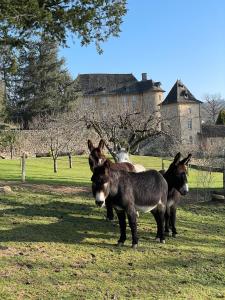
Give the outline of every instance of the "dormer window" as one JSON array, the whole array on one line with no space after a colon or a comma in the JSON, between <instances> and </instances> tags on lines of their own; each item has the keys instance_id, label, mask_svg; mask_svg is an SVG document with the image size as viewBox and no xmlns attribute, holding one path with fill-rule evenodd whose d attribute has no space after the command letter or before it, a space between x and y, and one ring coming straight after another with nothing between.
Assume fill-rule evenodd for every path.
<instances>
[{"instance_id":1,"label":"dormer window","mask_svg":"<svg viewBox=\"0 0 225 300\"><path fill-rule=\"evenodd\" d=\"M186 99L188 99L188 94L187 90L182 90L180 94L182 96Z\"/></svg>"}]
</instances>

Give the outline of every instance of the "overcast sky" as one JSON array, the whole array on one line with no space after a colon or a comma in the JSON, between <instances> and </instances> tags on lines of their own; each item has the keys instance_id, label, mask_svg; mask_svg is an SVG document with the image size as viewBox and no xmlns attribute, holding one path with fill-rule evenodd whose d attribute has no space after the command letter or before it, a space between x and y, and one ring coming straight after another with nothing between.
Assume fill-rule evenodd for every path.
<instances>
[{"instance_id":1,"label":"overcast sky","mask_svg":"<svg viewBox=\"0 0 225 300\"><path fill-rule=\"evenodd\" d=\"M177 79L181 79L183 82L198 99L202 100L205 94L221 94L225 99L225 0L128 0L128 12L121 27L122 31L119 38L112 38L102 46L104 52L101 56L97 52L94 45L86 47L80 47L78 40L74 43L68 38L69 48L60 50L60 55L66 58L66 66L74 78L79 74L86 73L133 73L139 81L141 78L141 73L148 73L148 79L162 82L162 88L166 91L165 97Z\"/></svg>"}]
</instances>

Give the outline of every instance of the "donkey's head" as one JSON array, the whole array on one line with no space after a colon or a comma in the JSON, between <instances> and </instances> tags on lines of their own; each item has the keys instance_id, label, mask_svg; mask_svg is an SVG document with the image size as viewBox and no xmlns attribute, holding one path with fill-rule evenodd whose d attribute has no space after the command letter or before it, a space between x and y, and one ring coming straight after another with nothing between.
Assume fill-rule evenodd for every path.
<instances>
[{"instance_id":1,"label":"donkey's head","mask_svg":"<svg viewBox=\"0 0 225 300\"><path fill-rule=\"evenodd\" d=\"M103 155L103 150L105 143L103 139L101 139L97 147L94 147L94 146L91 140L88 140L88 147L90 152L89 157L89 163L91 171L93 172L96 167L101 165L105 162L106 158L104 154Z\"/></svg>"},{"instance_id":2,"label":"donkey's head","mask_svg":"<svg viewBox=\"0 0 225 300\"><path fill-rule=\"evenodd\" d=\"M110 171L110 164L107 160L100 166L96 166L98 167L94 168L93 174L91 178L92 184L92 191L96 201L95 200L97 206L104 207L105 205L105 201L109 194L109 190L110 178L109 179Z\"/></svg>"},{"instance_id":3,"label":"donkey's head","mask_svg":"<svg viewBox=\"0 0 225 300\"><path fill-rule=\"evenodd\" d=\"M117 160L119 163L124 162L130 162L129 158L129 154L127 149L123 148L122 149L119 145L117 148L116 155Z\"/></svg>"},{"instance_id":4,"label":"donkey's head","mask_svg":"<svg viewBox=\"0 0 225 300\"><path fill-rule=\"evenodd\" d=\"M177 153L173 161L166 172L165 172L164 176L167 181L169 190L173 188L180 192L181 195L185 195L189 192L187 177L187 167L188 163L190 160L192 155L190 154L185 158L181 161L181 154Z\"/></svg>"}]
</instances>

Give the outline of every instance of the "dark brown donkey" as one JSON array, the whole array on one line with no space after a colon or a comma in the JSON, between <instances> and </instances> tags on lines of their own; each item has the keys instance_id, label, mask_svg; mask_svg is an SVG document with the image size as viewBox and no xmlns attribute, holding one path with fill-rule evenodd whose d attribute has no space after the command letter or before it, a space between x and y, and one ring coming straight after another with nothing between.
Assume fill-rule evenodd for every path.
<instances>
[{"instance_id":1,"label":"dark brown donkey","mask_svg":"<svg viewBox=\"0 0 225 300\"><path fill-rule=\"evenodd\" d=\"M127 216L132 235L132 247L136 248L138 244L137 225L137 211L150 212L154 215L157 225L157 238L161 243L165 243L164 232L164 220L167 202L167 196L168 186L164 177L157 170L151 170L144 172L137 173L131 172L127 172L120 170L112 170L107 160L103 165L95 168L91 179L92 181L92 191L96 201L96 205L104 208L106 199L109 197L111 202L117 213L120 227L120 237L118 241L118 245L123 245L126 239L126 216Z\"/></svg>"},{"instance_id":2,"label":"dark brown donkey","mask_svg":"<svg viewBox=\"0 0 225 300\"><path fill-rule=\"evenodd\" d=\"M109 165L112 170L123 170L129 172L135 172L135 170L134 166L130 163L126 162L120 163L114 163L107 159L104 154L103 151L105 144L104 140L102 139L101 139L97 147L94 147L94 146L91 140L88 140L88 147L90 152L89 157L89 165L92 172L94 172L95 168L102 165L106 162L107 160ZM114 217L112 204L111 203L110 196L106 199L107 219L112 221Z\"/></svg>"},{"instance_id":3,"label":"dark brown donkey","mask_svg":"<svg viewBox=\"0 0 225 300\"><path fill-rule=\"evenodd\" d=\"M168 193L167 206L165 216L165 235L169 235L170 227L172 230L172 237L176 237L177 232L176 227L176 213L177 207L180 201L181 195L186 195L189 191L188 187L187 174L187 165L190 160L192 155L190 154L185 158L181 161L181 154L177 153L173 161L170 165L167 171L165 172L160 171L163 175L167 182L168 186Z\"/></svg>"}]
</instances>

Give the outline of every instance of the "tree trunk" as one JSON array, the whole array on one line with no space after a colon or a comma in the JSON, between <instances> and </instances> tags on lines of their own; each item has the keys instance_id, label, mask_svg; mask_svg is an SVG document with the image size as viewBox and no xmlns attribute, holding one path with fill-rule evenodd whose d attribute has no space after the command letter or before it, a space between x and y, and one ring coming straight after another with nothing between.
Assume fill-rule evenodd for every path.
<instances>
[{"instance_id":1,"label":"tree trunk","mask_svg":"<svg viewBox=\"0 0 225 300\"><path fill-rule=\"evenodd\" d=\"M21 164L22 168L22 182L25 182L26 176L26 158L25 153L23 153L22 158L22 166Z\"/></svg>"},{"instance_id":2,"label":"tree trunk","mask_svg":"<svg viewBox=\"0 0 225 300\"><path fill-rule=\"evenodd\" d=\"M10 148L10 156L12 160L13 157L13 145L11 143Z\"/></svg>"},{"instance_id":3,"label":"tree trunk","mask_svg":"<svg viewBox=\"0 0 225 300\"><path fill-rule=\"evenodd\" d=\"M54 173L57 173L57 158L53 158L54 166Z\"/></svg>"},{"instance_id":4,"label":"tree trunk","mask_svg":"<svg viewBox=\"0 0 225 300\"><path fill-rule=\"evenodd\" d=\"M72 158L71 153L68 154L69 162L69 168L72 168Z\"/></svg>"}]
</instances>

